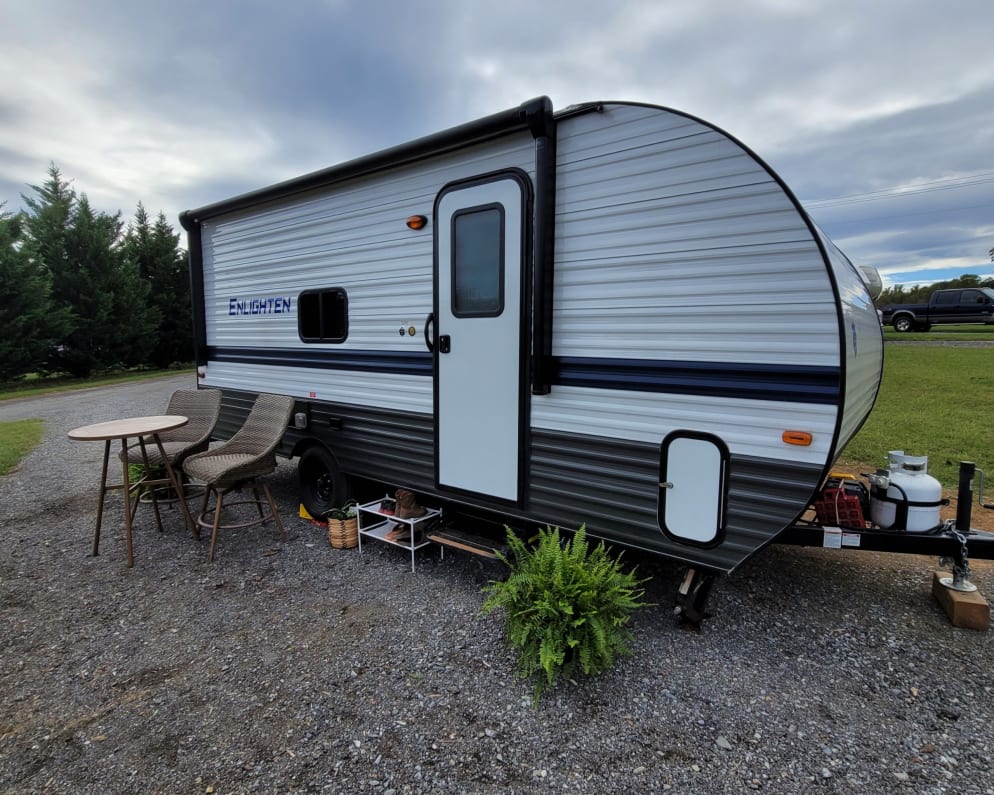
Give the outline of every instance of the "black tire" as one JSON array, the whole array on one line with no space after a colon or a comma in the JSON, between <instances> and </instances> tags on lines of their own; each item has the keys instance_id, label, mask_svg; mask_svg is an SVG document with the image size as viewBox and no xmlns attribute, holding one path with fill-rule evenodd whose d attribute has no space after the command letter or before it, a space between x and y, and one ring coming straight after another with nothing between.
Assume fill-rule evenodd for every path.
<instances>
[{"instance_id":1,"label":"black tire","mask_svg":"<svg viewBox=\"0 0 994 795\"><path fill-rule=\"evenodd\" d=\"M324 446L316 445L307 449L300 457L297 468L301 503L311 516L323 520L331 509L342 505L348 498L348 489L347 482L334 457Z\"/></svg>"},{"instance_id":2,"label":"black tire","mask_svg":"<svg viewBox=\"0 0 994 795\"><path fill-rule=\"evenodd\" d=\"M893 319L893 326L895 331L903 333L909 332L913 329L914 323L913 319L907 315L900 315Z\"/></svg>"}]
</instances>

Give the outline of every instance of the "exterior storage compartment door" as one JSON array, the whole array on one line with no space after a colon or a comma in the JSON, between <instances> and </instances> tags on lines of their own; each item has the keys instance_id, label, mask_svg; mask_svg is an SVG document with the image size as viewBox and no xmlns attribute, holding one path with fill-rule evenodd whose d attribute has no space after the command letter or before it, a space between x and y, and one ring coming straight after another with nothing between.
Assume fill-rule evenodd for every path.
<instances>
[{"instance_id":1,"label":"exterior storage compartment door","mask_svg":"<svg viewBox=\"0 0 994 795\"><path fill-rule=\"evenodd\" d=\"M658 507L658 524L664 534L675 541L689 545L709 547L721 544L725 531L728 481L729 455L726 445L717 436L689 431L675 431L665 438L661 447L660 477Z\"/></svg>"}]
</instances>

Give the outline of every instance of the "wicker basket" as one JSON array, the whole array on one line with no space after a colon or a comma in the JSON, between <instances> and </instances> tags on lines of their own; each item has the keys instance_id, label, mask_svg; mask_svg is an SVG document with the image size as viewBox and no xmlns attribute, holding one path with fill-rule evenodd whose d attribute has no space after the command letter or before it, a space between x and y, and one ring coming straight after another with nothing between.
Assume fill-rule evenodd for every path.
<instances>
[{"instance_id":1,"label":"wicker basket","mask_svg":"<svg viewBox=\"0 0 994 795\"><path fill-rule=\"evenodd\" d=\"M332 547L338 549L350 549L358 546L358 525L357 518L353 517L345 520L330 518L328 520L328 533L329 541Z\"/></svg>"}]
</instances>

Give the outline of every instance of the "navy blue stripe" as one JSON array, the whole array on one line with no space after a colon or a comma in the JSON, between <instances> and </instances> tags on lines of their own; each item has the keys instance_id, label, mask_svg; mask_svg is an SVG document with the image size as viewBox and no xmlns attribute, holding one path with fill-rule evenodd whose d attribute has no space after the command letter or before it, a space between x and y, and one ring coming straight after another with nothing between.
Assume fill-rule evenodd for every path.
<instances>
[{"instance_id":1,"label":"navy blue stripe","mask_svg":"<svg viewBox=\"0 0 994 795\"><path fill-rule=\"evenodd\" d=\"M661 361L568 357L553 357L553 383L568 386L746 399L782 401L836 405L840 395L840 370L836 367L827 367L763 364L737 364L713 362Z\"/></svg>"},{"instance_id":2,"label":"navy blue stripe","mask_svg":"<svg viewBox=\"0 0 994 795\"><path fill-rule=\"evenodd\" d=\"M297 350L254 348L223 348L213 347L208 349L208 359L217 362L234 362L259 365L288 366L322 369L391 373L424 376L433 376L433 357L428 351L417 352L360 350Z\"/></svg>"},{"instance_id":3,"label":"navy blue stripe","mask_svg":"<svg viewBox=\"0 0 994 795\"><path fill-rule=\"evenodd\" d=\"M576 357L552 357L551 382L556 385L730 398L838 405L840 398L840 368L833 367L763 364L745 364ZM353 350L297 350L254 348L208 348L210 361L401 374L429 377L433 376L433 358L429 352Z\"/></svg>"}]
</instances>

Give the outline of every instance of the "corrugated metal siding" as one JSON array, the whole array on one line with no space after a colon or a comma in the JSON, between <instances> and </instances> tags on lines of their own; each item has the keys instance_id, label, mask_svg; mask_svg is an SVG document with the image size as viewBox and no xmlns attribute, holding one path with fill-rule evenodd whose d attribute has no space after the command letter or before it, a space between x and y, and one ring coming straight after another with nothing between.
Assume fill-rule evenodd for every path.
<instances>
[{"instance_id":1,"label":"corrugated metal siding","mask_svg":"<svg viewBox=\"0 0 994 795\"><path fill-rule=\"evenodd\" d=\"M643 356L689 360L774 362L784 364L839 365L838 324L832 287L819 248L804 220L775 179L735 142L699 122L656 108L608 105L605 111L563 119L559 128L553 352L557 355Z\"/></svg>"},{"instance_id":2,"label":"corrugated metal siding","mask_svg":"<svg viewBox=\"0 0 994 795\"><path fill-rule=\"evenodd\" d=\"M302 290L337 286L349 291L349 337L340 347L362 349L408 349L425 346L420 336L400 338L398 331L402 323L415 325L418 332L432 307L432 225L418 233L405 228L406 218L413 213L431 217L435 195L448 182L496 170L515 167L534 173L534 141L526 132L409 166L358 179L323 192L203 223L203 236L207 345L215 346L298 347L296 297ZM290 314L228 315L229 298L249 299L269 296L292 296L293 310Z\"/></svg>"},{"instance_id":3,"label":"corrugated metal siding","mask_svg":"<svg viewBox=\"0 0 994 795\"><path fill-rule=\"evenodd\" d=\"M818 485L822 467L815 465L800 465L782 461L735 455L731 458L727 532L723 542L711 550L676 544L665 537L659 528L656 517L660 458L660 445L637 444L620 440L536 432L532 439L529 513L545 522L573 529L585 522L591 534L619 543L729 572L770 541L796 517Z\"/></svg>"},{"instance_id":4,"label":"corrugated metal siding","mask_svg":"<svg viewBox=\"0 0 994 795\"><path fill-rule=\"evenodd\" d=\"M818 484L821 467L733 454L731 461L727 533L722 545L708 551L671 542L660 532L656 517L660 455L660 445L563 433L533 432L529 460L529 493L524 512L510 512L539 524L549 523L574 530L585 522L593 535L618 543L729 572L772 539L788 524L806 503ZM300 401L297 410L309 410L309 426L306 432L288 428L280 451L287 456L303 438L317 437L331 449L345 473L433 494L434 490L432 417L362 407ZM255 397L253 393L226 391L215 438L229 438L245 420ZM507 510L492 504L491 510Z\"/></svg>"},{"instance_id":5,"label":"corrugated metal siding","mask_svg":"<svg viewBox=\"0 0 994 795\"><path fill-rule=\"evenodd\" d=\"M788 403L698 396L600 390L557 386L550 395L532 397L532 427L585 436L603 436L658 445L669 432L680 429L705 430L722 438L733 454L765 458L787 459L802 463L823 465L829 456L837 409L830 405ZM787 446L781 439L783 430L809 430L815 437L810 447Z\"/></svg>"},{"instance_id":6,"label":"corrugated metal siding","mask_svg":"<svg viewBox=\"0 0 994 795\"><path fill-rule=\"evenodd\" d=\"M345 405L322 405L314 407L312 414L313 428L335 453L343 470L350 475L367 478L420 491L429 491L434 489L434 463L433 420L431 416ZM340 425L340 429L331 426L328 420Z\"/></svg>"},{"instance_id":7,"label":"corrugated metal siding","mask_svg":"<svg viewBox=\"0 0 994 795\"><path fill-rule=\"evenodd\" d=\"M315 438L321 440L334 454L344 472L349 475L400 485L422 491L430 491L434 488L433 417L403 412L387 411L353 405L339 405L299 401L296 408L301 411L309 411L308 429L302 431L292 427L287 430L280 448L282 455L289 456L301 440ZM255 393L225 390L222 401L222 411L214 433L216 439L229 439L244 421L255 399Z\"/></svg>"},{"instance_id":8,"label":"corrugated metal siding","mask_svg":"<svg viewBox=\"0 0 994 795\"><path fill-rule=\"evenodd\" d=\"M431 415L433 411L433 386L431 378L381 372L365 372L271 365L261 367L254 364L231 362L214 362L207 365L204 384L226 390L241 390L248 389L292 395L302 400L316 400L405 411L409 413ZM423 340L419 333L418 337L423 347Z\"/></svg>"},{"instance_id":9,"label":"corrugated metal siding","mask_svg":"<svg viewBox=\"0 0 994 795\"><path fill-rule=\"evenodd\" d=\"M836 279L843 313L843 332L846 344L845 359L846 370L844 411L837 447L834 452L837 456L858 430L874 404L882 375L883 347L883 334L875 307L859 275L846 256L819 230Z\"/></svg>"}]
</instances>

